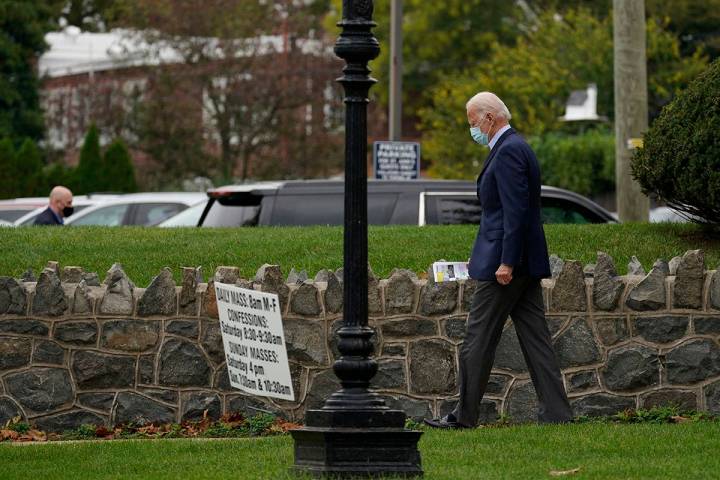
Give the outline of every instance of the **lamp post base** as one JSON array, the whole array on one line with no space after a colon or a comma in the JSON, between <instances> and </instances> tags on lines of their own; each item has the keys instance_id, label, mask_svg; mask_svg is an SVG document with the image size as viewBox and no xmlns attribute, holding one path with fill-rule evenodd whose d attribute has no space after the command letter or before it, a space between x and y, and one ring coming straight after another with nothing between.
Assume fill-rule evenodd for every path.
<instances>
[{"instance_id":1,"label":"lamp post base","mask_svg":"<svg viewBox=\"0 0 720 480\"><path fill-rule=\"evenodd\" d=\"M316 477L380 477L386 475L394 475L408 477L422 476L421 459L417 444L423 432L407 430L403 428L358 428L336 427L306 427L290 431L294 440L295 448L295 463L292 469L299 473L308 473Z\"/></svg>"}]
</instances>

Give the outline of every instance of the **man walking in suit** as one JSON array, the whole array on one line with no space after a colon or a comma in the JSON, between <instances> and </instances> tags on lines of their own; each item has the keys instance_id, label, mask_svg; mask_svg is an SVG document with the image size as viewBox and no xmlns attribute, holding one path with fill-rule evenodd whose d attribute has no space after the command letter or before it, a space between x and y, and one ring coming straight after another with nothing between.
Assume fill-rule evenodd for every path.
<instances>
[{"instance_id":1,"label":"man walking in suit","mask_svg":"<svg viewBox=\"0 0 720 480\"><path fill-rule=\"evenodd\" d=\"M547 247L541 220L540 192L541 186L539 165L531 147L509 126L510 112L500 98L489 92L481 92L470 99L466 106L471 135L474 141L491 149L490 153L477 180L477 194L482 206L481 222L469 263L469 276L478 281L468 317L466 335L460 353L459 378L459 401L454 411L441 419L425 420L431 426L441 428L467 428L477 426L479 406L488 382L498 343L508 315L512 318L539 402L539 422L567 422L573 419L544 315L541 279L550 276Z\"/></svg>"},{"instance_id":2,"label":"man walking in suit","mask_svg":"<svg viewBox=\"0 0 720 480\"><path fill-rule=\"evenodd\" d=\"M61 186L57 186L52 189L50 194L48 207L35 218L34 225L49 225L56 226L64 224L64 218L68 217L73 214L74 210L72 205L73 197L72 193L68 188Z\"/></svg>"}]
</instances>

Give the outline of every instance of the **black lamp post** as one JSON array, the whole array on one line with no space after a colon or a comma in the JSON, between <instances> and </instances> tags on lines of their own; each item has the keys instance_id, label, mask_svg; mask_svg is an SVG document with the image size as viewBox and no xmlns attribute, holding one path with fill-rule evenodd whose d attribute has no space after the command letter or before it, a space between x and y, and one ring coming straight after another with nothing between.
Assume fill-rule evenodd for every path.
<instances>
[{"instance_id":1,"label":"black lamp post","mask_svg":"<svg viewBox=\"0 0 720 480\"><path fill-rule=\"evenodd\" d=\"M367 106L369 89L375 81L369 75L368 62L379 55L380 46L370 30L376 25L372 20L373 0L343 0L343 17L339 25L342 30L335 47L335 53L347 62L339 81L344 86L346 110L344 255L344 324L338 332L341 357L334 365L334 371L343 387L328 398L321 409L307 411L305 427L291 432L295 445L295 470L322 476L377 476L387 474L411 476L422 475L420 456L417 445L421 432L405 430L405 412L389 409L382 398L368 389L370 381L377 371L377 364L370 356L373 352L371 338L373 331L368 325L367 185L366 171L367 147Z\"/></svg>"}]
</instances>

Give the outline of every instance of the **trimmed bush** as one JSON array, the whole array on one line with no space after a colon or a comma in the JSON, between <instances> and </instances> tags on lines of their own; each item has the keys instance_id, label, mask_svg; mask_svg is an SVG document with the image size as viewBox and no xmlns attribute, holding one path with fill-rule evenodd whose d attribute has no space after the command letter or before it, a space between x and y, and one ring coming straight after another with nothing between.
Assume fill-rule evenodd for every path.
<instances>
[{"instance_id":1,"label":"trimmed bush","mask_svg":"<svg viewBox=\"0 0 720 480\"><path fill-rule=\"evenodd\" d=\"M571 135L559 133L552 133L529 139L529 142L536 154L541 167L543 184L555 186L571 190L583 195L596 195L614 190L615 182L614 136L603 129L593 129L576 135Z\"/></svg>"},{"instance_id":2,"label":"trimmed bush","mask_svg":"<svg viewBox=\"0 0 720 480\"><path fill-rule=\"evenodd\" d=\"M0 140L0 171L3 175L0 175L0 199L13 198L18 196L18 186L17 181L18 175L15 149L12 140L8 138Z\"/></svg>"},{"instance_id":3,"label":"trimmed bush","mask_svg":"<svg viewBox=\"0 0 720 480\"><path fill-rule=\"evenodd\" d=\"M646 194L654 194L674 208L693 216L694 220L720 226L720 61L716 60L684 91L675 98L662 112L645 135L644 148L638 150L633 158L632 173Z\"/></svg>"},{"instance_id":4,"label":"trimmed bush","mask_svg":"<svg viewBox=\"0 0 720 480\"><path fill-rule=\"evenodd\" d=\"M75 178L74 187L77 191L76 194L85 194L95 192L101 192L106 190L105 186L108 179L105 171L100 149L98 129L92 124L85 137L83 145L80 152L80 157L78 165L75 171Z\"/></svg>"},{"instance_id":5,"label":"trimmed bush","mask_svg":"<svg viewBox=\"0 0 720 480\"><path fill-rule=\"evenodd\" d=\"M18 196L46 196L48 192L41 190L43 179L42 180L43 162L41 152L34 141L30 139L26 139L22 144L16 154L17 184Z\"/></svg>"}]
</instances>

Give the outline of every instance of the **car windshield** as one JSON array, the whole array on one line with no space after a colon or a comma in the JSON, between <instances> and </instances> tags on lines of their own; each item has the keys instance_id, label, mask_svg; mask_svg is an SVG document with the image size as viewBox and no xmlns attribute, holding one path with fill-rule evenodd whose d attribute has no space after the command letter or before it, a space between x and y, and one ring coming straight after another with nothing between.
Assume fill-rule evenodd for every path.
<instances>
[{"instance_id":1,"label":"car windshield","mask_svg":"<svg viewBox=\"0 0 720 480\"><path fill-rule=\"evenodd\" d=\"M201 202L160 223L158 227L193 227L197 225L204 209L206 205L206 202Z\"/></svg>"}]
</instances>

